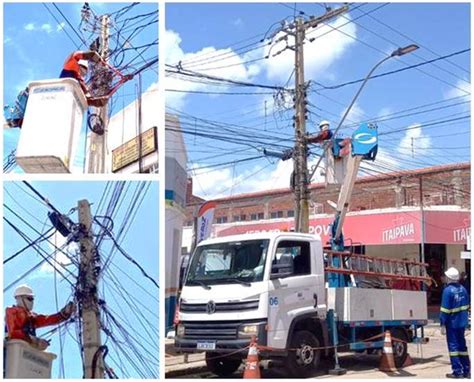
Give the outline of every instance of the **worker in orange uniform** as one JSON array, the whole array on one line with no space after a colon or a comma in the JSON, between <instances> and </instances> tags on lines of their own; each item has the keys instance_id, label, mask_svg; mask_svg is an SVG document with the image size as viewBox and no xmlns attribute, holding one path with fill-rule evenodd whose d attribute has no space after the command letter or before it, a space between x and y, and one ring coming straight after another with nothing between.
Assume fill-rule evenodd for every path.
<instances>
[{"instance_id":1,"label":"worker in orange uniform","mask_svg":"<svg viewBox=\"0 0 474 382\"><path fill-rule=\"evenodd\" d=\"M15 289L14 296L16 301L16 305L6 309L6 324L9 341L15 339L26 341L32 346L40 350L44 350L48 347L49 342L36 336L36 329L42 327L58 324L69 319L76 309L75 304L71 301L58 313L50 315L43 315L37 314L32 311L34 302L34 294L32 289L26 285L21 285Z\"/></svg>"},{"instance_id":2,"label":"worker in orange uniform","mask_svg":"<svg viewBox=\"0 0 474 382\"><path fill-rule=\"evenodd\" d=\"M99 107L104 106L107 102L108 97L99 97L95 98L91 97L91 94L85 83L85 78L88 72L88 65L90 60L96 63L102 62L102 58L97 52L93 51L81 52L83 51L75 51L67 57L62 70L60 74L60 78L73 78L78 81L86 97L89 106L94 106Z\"/></svg>"},{"instance_id":3,"label":"worker in orange uniform","mask_svg":"<svg viewBox=\"0 0 474 382\"><path fill-rule=\"evenodd\" d=\"M324 120L320 122L319 127L320 130L318 134L308 136L307 138L307 142L310 143L321 143L330 139L333 137L333 133L330 129L330 125L328 121Z\"/></svg>"}]
</instances>

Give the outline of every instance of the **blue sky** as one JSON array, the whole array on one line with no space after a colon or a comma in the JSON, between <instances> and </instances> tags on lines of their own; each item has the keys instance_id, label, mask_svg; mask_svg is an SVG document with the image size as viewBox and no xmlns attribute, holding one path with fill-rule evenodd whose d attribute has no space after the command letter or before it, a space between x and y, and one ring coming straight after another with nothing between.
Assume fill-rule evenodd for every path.
<instances>
[{"instance_id":1,"label":"blue sky","mask_svg":"<svg viewBox=\"0 0 474 382\"><path fill-rule=\"evenodd\" d=\"M415 53L385 62L375 74L396 70L470 48L470 3L354 3L349 12L308 33L306 37L315 39L305 43L305 80L310 81L307 131L313 133L322 119L329 120L334 128L360 85L351 85L336 89L322 89L318 83L327 87L363 78L375 64L398 47L416 42L421 47ZM183 81L179 78L167 76L165 88L196 93L167 92L167 111L180 114L186 140L190 173L194 176L194 194L207 198L288 186L293 161L280 162L267 158L250 159L260 156L264 147L271 148L278 139L276 148L291 147L293 137L291 99L285 96L284 102L275 103L271 89L215 85L207 83ZM470 51L432 63L369 81L345 122L349 126L340 130L343 135L349 135L359 121L379 119L379 154L375 163L358 174L372 175L397 169L408 169L470 160ZM260 38L275 33L282 20L291 21L295 13L295 3L253 4L175 4L166 4L166 62L192 71L234 80L276 86L294 87L293 67L295 54L290 50L264 60L270 46L259 43ZM325 11L322 3L296 3L296 14L303 11L305 17L322 15ZM198 134L223 134L237 142L231 143L194 136ZM242 144L244 134L261 136L246 145ZM270 57L284 47L284 42L272 45ZM271 93L233 95L199 94L204 93ZM313 147L313 154L321 151ZM316 163L313 155L309 163Z\"/></svg>"},{"instance_id":2,"label":"blue sky","mask_svg":"<svg viewBox=\"0 0 474 382\"><path fill-rule=\"evenodd\" d=\"M154 358L158 360L158 331L159 291L152 282L143 277L141 272L117 251L112 258L110 267L99 283L100 296L120 323ZM158 234L159 230L158 223L159 209L158 200L158 182L147 182L141 194L137 192L139 182L126 182L113 215L113 232L116 237L123 222L128 221L130 225L125 231L120 243L121 247L142 266L151 277L159 283ZM79 182L57 182L31 182L31 185L50 201L57 209L64 213L77 206L77 201L84 198L91 202L92 215L105 215L114 188L113 181L101 205L101 198L108 182L87 181ZM35 290L36 296L34 311L38 313L49 314L56 312L69 301L72 289L71 285L56 273L57 280L55 288L55 272L50 265L44 264L25 278L4 292L4 308L14 304L13 293L15 286L26 282ZM21 182L4 182L4 204L25 219L38 231L46 232L51 225L47 217L48 208ZM63 335L63 357L65 368L65 378L82 378L81 361L74 324L70 324L67 329L69 333ZM42 259L33 249L29 249L4 265L4 288ZM106 361L120 377L141 377L125 359L123 355L118 355L116 348L106 336L102 334L102 340L109 348L109 355ZM25 246L26 242L4 221L4 260ZM4 216L33 240L40 236L5 207ZM55 258L57 262L65 266L72 274L59 265L57 267L70 281L77 273L77 267L69 261L64 254L57 253ZM54 252L53 242L60 247L65 240L58 234L50 239L51 243L44 242L41 247L49 254ZM60 355L60 337L56 331L51 337L50 351ZM105 239L100 247L103 259L107 258L112 246L111 240ZM61 376L60 358L54 362L53 379ZM133 214L127 211L134 199L138 200ZM127 304L120 295L122 293L132 296ZM50 328L38 329L38 335L44 335ZM70 216L73 221L77 222L77 213L73 212ZM115 327L112 331L119 341L120 335ZM149 362L148 366L155 369L154 375L159 376L156 367ZM119 358L123 360L123 371L121 370ZM56 306L55 290L57 291L58 306ZM67 250L72 253L73 249L70 245ZM119 292L114 282L121 286ZM126 351L132 353L127 347L123 346ZM137 315L136 312L141 312L143 316Z\"/></svg>"},{"instance_id":3,"label":"blue sky","mask_svg":"<svg viewBox=\"0 0 474 382\"><path fill-rule=\"evenodd\" d=\"M4 8L4 104L13 103L19 91L25 88L30 81L58 78L66 57L74 50L87 50L63 17L52 3L17 3L5 3ZM112 25L111 48L116 48L118 37L122 44L130 35L135 27L146 24L154 19L157 15L151 15L146 18L132 20L122 29L123 33L119 38L114 28L120 28L122 22L128 18L157 11L159 5L151 3L140 3L132 8ZM82 34L88 45L96 37L91 32L80 29L82 3L56 3L56 5L79 34ZM124 85L114 96L112 100L112 113L116 113L135 99L138 77ZM155 22L140 30L127 41L135 48L158 40L158 24ZM90 3L91 9L98 15L111 14L131 3ZM5 156L15 148L19 135L19 129L4 130L4 150ZM157 65L153 65L152 69L144 71L142 75L142 87L144 91L158 82ZM141 50L143 59L147 61L157 56L158 48L156 44L148 49ZM123 63L129 63L137 54L136 50L130 49L125 52ZM80 166L84 159L84 149L79 149L75 165ZM130 64L137 69L144 65L141 57ZM80 147L84 146L83 140L86 129L84 124ZM120 66L121 56L112 62L116 66ZM133 72L133 68L129 68L125 73ZM56 19L49 13L48 9L53 13Z\"/></svg>"}]
</instances>

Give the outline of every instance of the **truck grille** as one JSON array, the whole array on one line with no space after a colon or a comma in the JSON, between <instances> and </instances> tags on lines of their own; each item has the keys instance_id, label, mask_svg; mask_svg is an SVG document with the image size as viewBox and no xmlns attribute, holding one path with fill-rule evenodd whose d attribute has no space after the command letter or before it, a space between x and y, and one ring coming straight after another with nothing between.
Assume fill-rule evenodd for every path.
<instances>
[{"instance_id":1,"label":"truck grille","mask_svg":"<svg viewBox=\"0 0 474 382\"><path fill-rule=\"evenodd\" d=\"M259 300L251 300L253 301L238 302L215 303L215 312L221 312L244 311L253 310L258 309L259 304ZM180 312L187 313L207 313L207 303L194 304L186 303L180 303Z\"/></svg>"},{"instance_id":2,"label":"truck grille","mask_svg":"<svg viewBox=\"0 0 474 382\"><path fill-rule=\"evenodd\" d=\"M184 339L192 339L203 340L207 339L218 340L233 339L237 338L237 331L239 326L243 322L235 322L232 321L228 322L211 322L207 323L203 322L180 322L185 328Z\"/></svg>"}]
</instances>

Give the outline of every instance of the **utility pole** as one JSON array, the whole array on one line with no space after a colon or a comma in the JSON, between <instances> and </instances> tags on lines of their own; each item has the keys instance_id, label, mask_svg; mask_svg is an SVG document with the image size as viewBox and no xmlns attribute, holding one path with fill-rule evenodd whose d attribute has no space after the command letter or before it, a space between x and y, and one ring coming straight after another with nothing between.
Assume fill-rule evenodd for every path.
<instances>
[{"instance_id":1,"label":"utility pole","mask_svg":"<svg viewBox=\"0 0 474 382\"><path fill-rule=\"evenodd\" d=\"M101 351L102 347L101 338L100 312L99 305L97 279L97 268L99 264L99 255L96 251L91 228L92 224L92 220L89 201L81 199L78 203L78 209L80 232L79 242L80 250L79 282L80 288L77 295L83 327L82 328L82 336L84 377L87 379L91 378L104 379L104 366Z\"/></svg>"},{"instance_id":2,"label":"utility pole","mask_svg":"<svg viewBox=\"0 0 474 382\"><path fill-rule=\"evenodd\" d=\"M104 173L105 171L106 141L108 125L108 105L98 108L93 108L100 116L104 130L102 136L93 132L90 133L89 150L89 154L88 173ZM104 14L101 18L101 26L100 49L99 53L104 60L108 61L109 41L109 16Z\"/></svg>"},{"instance_id":3,"label":"utility pole","mask_svg":"<svg viewBox=\"0 0 474 382\"><path fill-rule=\"evenodd\" d=\"M295 198L296 205L295 222L295 232L308 232L309 228L309 215L308 200L309 194L307 184L307 154L306 156L307 146L305 141L306 129L306 86L304 80L304 48L305 28L303 19L299 18L296 20L295 43L295 146L294 150Z\"/></svg>"},{"instance_id":4,"label":"utility pole","mask_svg":"<svg viewBox=\"0 0 474 382\"><path fill-rule=\"evenodd\" d=\"M420 254L420 262L425 263L425 223L424 206L423 185L422 175L421 177L420 175L419 182L419 197L420 201L421 223L421 233Z\"/></svg>"},{"instance_id":5,"label":"utility pole","mask_svg":"<svg viewBox=\"0 0 474 382\"><path fill-rule=\"evenodd\" d=\"M329 20L347 11L349 6L344 6L337 9L329 11L325 14L316 18L311 18L307 21L300 17L296 19L294 24L290 25L290 28L294 28L294 32L286 29L286 33L295 37L295 46L292 48L295 52L295 140L293 160L294 159L294 175L295 213L295 232L309 232L309 192L308 187L309 181L307 163L306 119L306 107L307 103L306 98L306 84L304 80L304 43L306 34L306 30L316 27L321 23Z\"/></svg>"}]
</instances>

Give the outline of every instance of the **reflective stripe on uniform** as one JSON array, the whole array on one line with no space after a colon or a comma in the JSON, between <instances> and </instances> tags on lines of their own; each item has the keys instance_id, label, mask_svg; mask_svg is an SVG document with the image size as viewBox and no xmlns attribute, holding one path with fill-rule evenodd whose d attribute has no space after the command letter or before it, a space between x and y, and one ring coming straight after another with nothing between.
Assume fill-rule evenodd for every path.
<instances>
[{"instance_id":1,"label":"reflective stripe on uniform","mask_svg":"<svg viewBox=\"0 0 474 382\"><path fill-rule=\"evenodd\" d=\"M467 310L469 309L469 305L465 305L463 306L451 309L449 309L442 307L440 309L441 312L449 314L452 313L457 313L462 311Z\"/></svg>"},{"instance_id":2,"label":"reflective stripe on uniform","mask_svg":"<svg viewBox=\"0 0 474 382\"><path fill-rule=\"evenodd\" d=\"M466 350L465 352L463 351L458 351L454 352L449 352L449 356L452 357L465 356L469 356L469 354Z\"/></svg>"}]
</instances>

